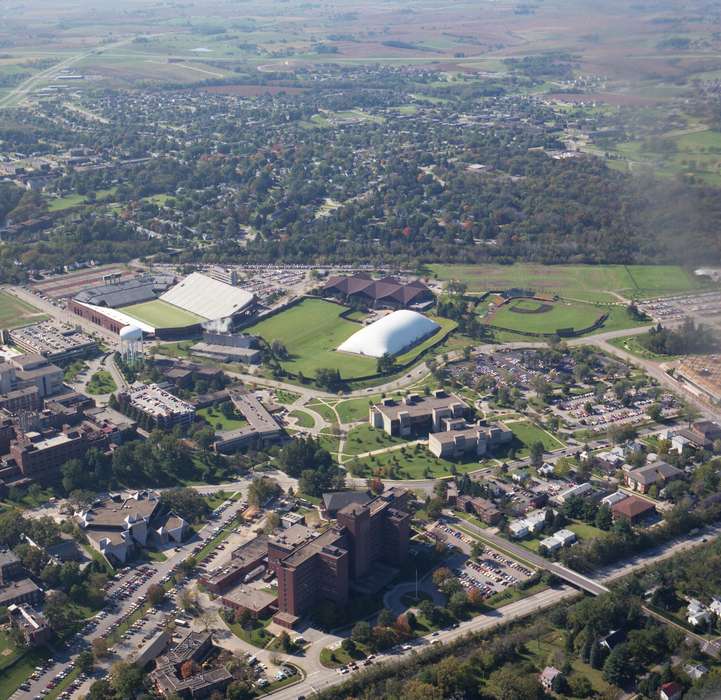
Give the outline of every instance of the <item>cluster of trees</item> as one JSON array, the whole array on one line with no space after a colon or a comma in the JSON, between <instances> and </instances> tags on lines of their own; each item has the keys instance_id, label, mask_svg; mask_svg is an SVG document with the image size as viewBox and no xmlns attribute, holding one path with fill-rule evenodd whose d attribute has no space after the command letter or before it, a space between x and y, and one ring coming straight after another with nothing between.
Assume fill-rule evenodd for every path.
<instances>
[{"instance_id":1,"label":"cluster of trees","mask_svg":"<svg viewBox=\"0 0 721 700\"><path fill-rule=\"evenodd\" d=\"M714 351L718 346L718 342L711 328L702 324L696 324L691 318L686 318L678 329L667 328L659 324L645 335L639 336L639 341L648 351L662 355L674 355L701 354Z\"/></svg>"},{"instance_id":2,"label":"cluster of trees","mask_svg":"<svg viewBox=\"0 0 721 700\"><path fill-rule=\"evenodd\" d=\"M330 454L326 449L321 447L318 439L308 436L293 440L280 450L277 459L279 467L290 476L297 477L299 481L299 491L318 498L324 492L343 489L345 485L345 472L335 464Z\"/></svg>"}]
</instances>

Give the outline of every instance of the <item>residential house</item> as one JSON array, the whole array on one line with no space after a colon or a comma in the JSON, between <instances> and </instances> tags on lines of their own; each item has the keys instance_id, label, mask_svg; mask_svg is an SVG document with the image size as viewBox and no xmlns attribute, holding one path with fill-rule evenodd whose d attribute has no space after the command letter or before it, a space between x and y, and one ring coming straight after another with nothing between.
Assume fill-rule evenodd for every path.
<instances>
[{"instance_id":1,"label":"residential house","mask_svg":"<svg viewBox=\"0 0 721 700\"><path fill-rule=\"evenodd\" d=\"M671 480L683 477L683 471L663 461L659 461L652 464L646 465L642 467L625 471L624 478L626 485L630 488L644 494L648 492L653 485L659 489L666 485Z\"/></svg>"},{"instance_id":2,"label":"residential house","mask_svg":"<svg viewBox=\"0 0 721 700\"><path fill-rule=\"evenodd\" d=\"M683 686L676 682L667 682L660 686L659 696L660 700L681 700L684 692Z\"/></svg>"},{"instance_id":3,"label":"residential house","mask_svg":"<svg viewBox=\"0 0 721 700\"><path fill-rule=\"evenodd\" d=\"M539 676L539 680L544 690L548 691L552 690L554 683L559 676L562 676L562 672L553 666L546 666Z\"/></svg>"}]
</instances>

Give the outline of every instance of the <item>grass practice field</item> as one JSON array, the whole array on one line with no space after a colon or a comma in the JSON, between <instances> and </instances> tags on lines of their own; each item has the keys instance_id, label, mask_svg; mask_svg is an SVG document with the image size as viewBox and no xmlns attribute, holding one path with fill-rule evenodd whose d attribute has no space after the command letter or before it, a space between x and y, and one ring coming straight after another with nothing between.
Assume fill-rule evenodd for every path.
<instances>
[{"instance_id":1,"label":"grass practice field","mask_svg":"<svg viewBox=\"0 0 721 700\"><path fill-rule=\"evenodd\" d=\"M572 302L544 303L528 299L520 299L508 303L500 307L493 315L486 318L489 324L503 328L531 333L553 333L560 329L570 329L579 330L591 326L604 312L603 307Z\"/></svg>"},{"instance_id":2,"label":"grass practice field","mask_svg":"<svg viewBox=\"0 0 721 700\"><path fill-rule=\"evenodd\" d=\"M515 264L511 265L430 265L429 269L440 280L459 280L466 284L469 292L483 292L516 288L530 289L538 293L554 294L571 299L578 299L586 301L618 301L617 293L626 298L646 298L695 291L711 285L679 266L625 265L562 265L554 266L531 264Z\"/></svg>"},{"instance_id":3,"label":"grass practice field","mask_svg":"<svg viewBox=\"0 0 721 700\"><path fill-rule=\"evenodd\" d=\"M296 374L301 371L306 377L313 377L319 368L338 369L344 379L375 375L377 366L376 358L338 352L334 350L354 333L361 330L363 326L340 317L346 307L320 299L305 299L300 303L266 320L261 321L247 329L248 333L261 336L269 345L274 339L283 342L291 358L281 363L286 370ZM398 364L408 363L456 327L455 322L444 319L433 318L442 327L435 335L397 357Z\"/></svg>"},{"instance_id":4,"label":"grass practice field","mask_svg":"<svg viewBox=\"0 0 721 700\"><path fill-rule=\"evenodd\" d=\"M183 327L203 322L207 320L196 314L184 310L159 299L125 307L118 310L130 316L146 323L156 328L170 328Z\"/></svg>"},{"instance_id":5,"label":"grass practice field","mask_svg":"<svg viewBox=\"0 0 721 700\"><path fill-rule=\"evenodd\" d=\"M41 313L38 309L27 303L5 292L0 291L0 328L6 329L19 327L33 322L37 322L48 319L47 315Z\"/></svg>"},{"instance_id":6,"label":"grass practice field","mask_svg":"<svg viewBox=\"0 0 721 700\"><path fill-rule=\"evenodd\" d=\"M306 377L313 377L318 368L338 369L344 379L374 374L376 370L376 359L335 352L335 349L354 333L363 327L359 324L348 321L339 316L346 308L320 299L305 299L299 304L254 325L247 329L248 333L261 336L269 345L274 339L283 342L291 358L282 363L285 369L294 373L302 372Z\"/></svg>"}]
</instances>

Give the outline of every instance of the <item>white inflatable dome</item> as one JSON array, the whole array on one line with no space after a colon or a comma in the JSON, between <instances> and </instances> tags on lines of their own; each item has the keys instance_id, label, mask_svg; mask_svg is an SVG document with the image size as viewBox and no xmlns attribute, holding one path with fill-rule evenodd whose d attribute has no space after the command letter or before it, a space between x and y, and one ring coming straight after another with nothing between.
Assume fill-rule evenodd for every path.
<instances>
[{"instance_id":1,"label":"white inflatable dome","mask_svg":"<svg viewBox=\"0 0 721 700\"><path fill-rule=\"evenodd\" d=\"M346 352L379 358L385 354L396 355L436 332L441 327L423 315L417 312L408 310L398 310L365 327L354 334L339 346L338 350Z\"/></svg>"}]
</instances>

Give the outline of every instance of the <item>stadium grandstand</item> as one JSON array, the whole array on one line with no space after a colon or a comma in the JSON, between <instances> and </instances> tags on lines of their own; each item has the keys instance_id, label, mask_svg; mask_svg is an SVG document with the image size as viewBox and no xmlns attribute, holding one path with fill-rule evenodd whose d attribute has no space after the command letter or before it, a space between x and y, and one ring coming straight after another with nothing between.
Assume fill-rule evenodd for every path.
<instances>
[{"instance_id":1,"label":"stadium grandstand","mask_svg":"<svg viewBox=\"0 0 721 700\"><path fill-rule=\"evenodd\" d=\"M173 276L158 276L144 275L128 281L109 284L80 291L69 303L69 309L77 315L118 334L123 327L129 325L139 327L145 334L164 339L180 338L199 333L205 323L222 321L225 326L232 327L237 320L253 313L255 309L255 296L249 292L211 278L200 273L193 273L176 284Z\"/></svg>"},{"instance_id":2,"label":"stadium grandstand","mask_svg":"<svg viewBox=\"0 0 721 700\"><path fill-rule=\"evenodd\" d=\"M409 310L399 310L391 313L355 333L338 347L339 351L379 358L386 354L391 355L397 355L408 349L434 334L440 329L439 325L425 316L417 312Z\"/></svg>"}]
</instances>

